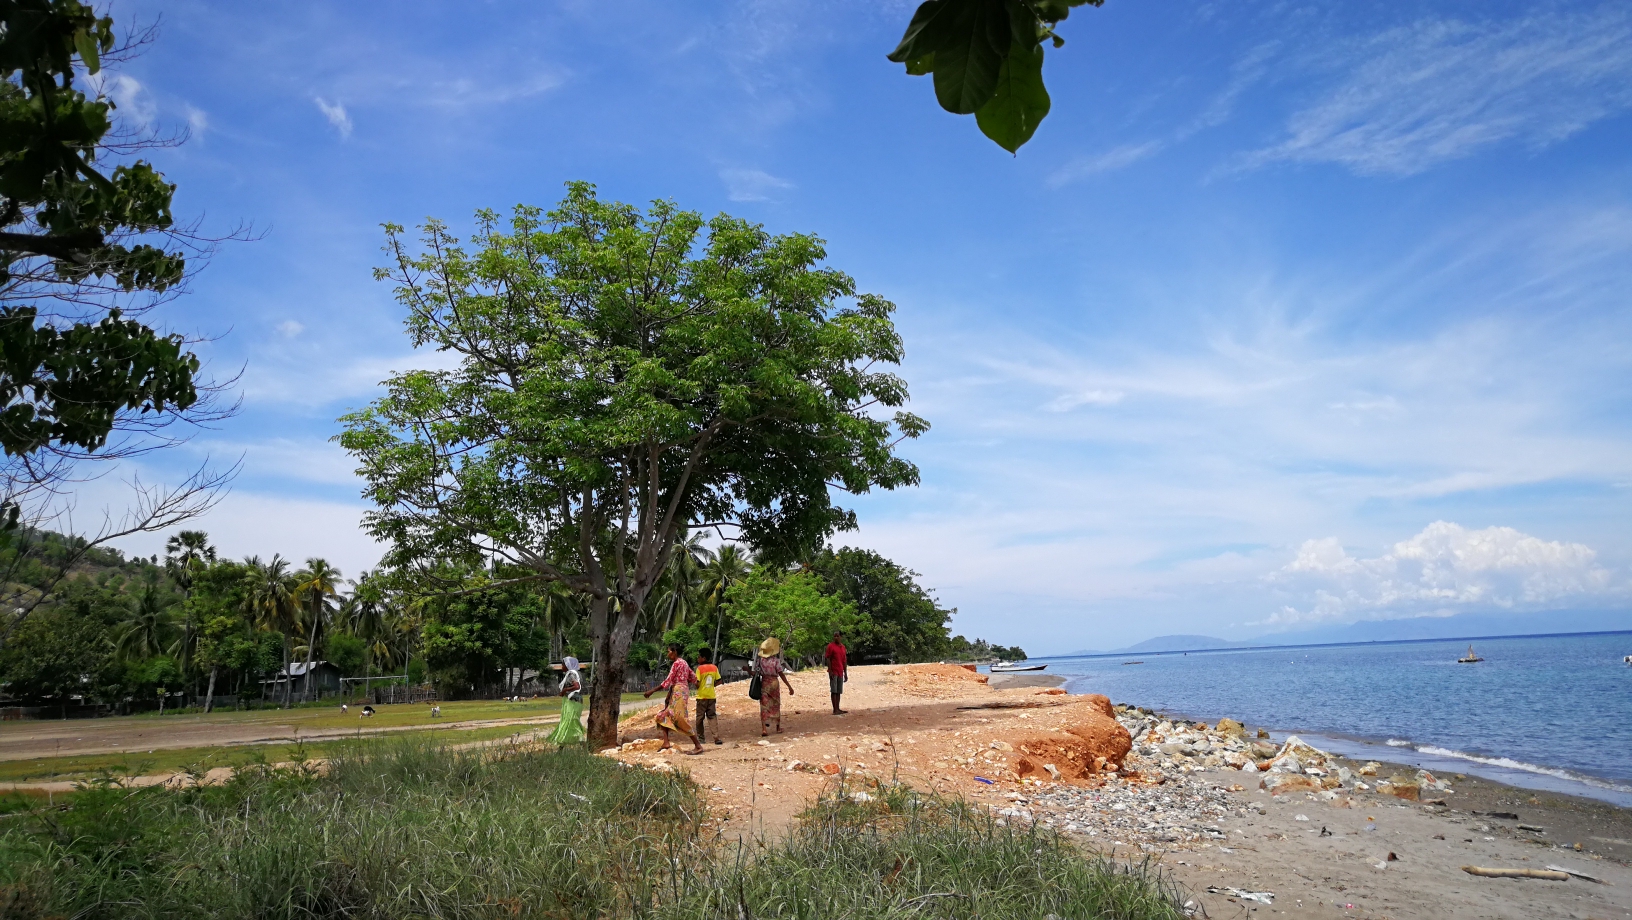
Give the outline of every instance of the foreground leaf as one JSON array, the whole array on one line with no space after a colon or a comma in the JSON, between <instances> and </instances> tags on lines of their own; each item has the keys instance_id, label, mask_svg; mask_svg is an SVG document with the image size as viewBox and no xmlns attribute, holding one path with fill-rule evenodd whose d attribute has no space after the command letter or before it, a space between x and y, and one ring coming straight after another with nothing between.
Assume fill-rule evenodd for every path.
<instances>
[{"instance_id":1,"label":"foreground leaf","mask_svg":"<svg viewBox=\"0 0 1632 920\"><path fill-rule=\"evenodd\" d=\"M1016 41L1002 65L994 96L976 112L977 123L983 134L1013 154L1032 137L1041 121L1048 114L1051 102L1042 78L1043 49L1039 43L1027 48Z\"/></svg>"}]
</instances>

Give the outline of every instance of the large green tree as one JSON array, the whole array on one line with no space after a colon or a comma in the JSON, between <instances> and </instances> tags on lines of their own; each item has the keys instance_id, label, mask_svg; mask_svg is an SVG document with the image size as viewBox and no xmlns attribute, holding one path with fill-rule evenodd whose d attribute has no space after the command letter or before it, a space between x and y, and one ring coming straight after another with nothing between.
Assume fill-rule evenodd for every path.
<instances>
[{"instance_id":1,"label":"large green tree","mask_svg":"<svg viewBox=\"0 0 1632 920\"><path fill-rule=\"evenodd\" d=\"M846 547L838 550L824 550L813 563L812 570L820 577L826 590L854 606L868 620L868 626L848 638L854 658L885 657L897 661L919 661L939 658L946 653L948 639L947 626L953 612L939 607L929 593L916 583L914 573L871 550Z\"/></svg>"},{"instance_id":2,"label":"large green tree","mask_svg":"<svg viewBox=\"0 0 1632 920\"><path fill-rule=\"evenodd\" d=\"M627 654L638 623L683 528L729 527L768 556L794 553L854 524L853 513L833 503L832 489L856 493L917 483L918 470L893 451L899 438L916 436L928 426L909 413L882 414L905 403L908 388L889 368L902 360L902 343L890 320L894 306L828 266L821 240L804 234L773 236L757 225L723 215L708 219L661 200L646 210L598 199L591 185L574 182L556 210L518 206L509 221L483 211L470 250L434 220L424 226L423 251L412 253L399 226L387 227L390 265L377 274L394 282L413 342L451 355L455 368L404 373L387 381L388 395L345 419L340 443L357 458L375 509L366 517L369 531L393 547L394 563L430 574L453 559L477 569L501 563L559 583L587 598L595 652L589 734L596 746L614 744Z\"/></svg>"},{"instance_id":3,"label":"large green tree","mask_svg":"<svg viewBox=\"0 0 1632 920\"><path fill-rule=\"evenodd\" d=\"M729 644L731 650L751 657L763 639L774 636L781 641L784 656L796 661L818 662L834 631L851 635L867 628L867 620L858 614L854 605L832 594L824 592L821 579L809 572L775 572L762 566L729 592L735 625Z\"/></svg>"}]
</instances>

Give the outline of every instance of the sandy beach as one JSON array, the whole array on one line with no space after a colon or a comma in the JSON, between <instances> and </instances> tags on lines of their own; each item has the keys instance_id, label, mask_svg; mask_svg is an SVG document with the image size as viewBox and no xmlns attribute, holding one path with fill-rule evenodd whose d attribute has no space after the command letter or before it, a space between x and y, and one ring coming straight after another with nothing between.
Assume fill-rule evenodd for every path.
<instances>
[{"instance_id":1,"label":"sandy beach","mask_svg":"<svg viewBox=\"0 0 1632 920\"><path fill-rule=\"evenodd\" d=\"M1598 802L1513 788L1468 777L1436 777L1440 785L1414 802L1378 792L1376 779L1415 774L1412 768L1383 764L1367 787L1273 794L1258 787L1265 775L1221 766L1163 766L1165 758L1129 751L1120 764L1094 760L1117 745L1104 726L1140 719L1100 697L1065 695L1047 675L1011 675L992 680L952 665L855 667L844 698L845 717L830 714L824 672L793 674L794 695L783 697L783 733L760 738L757 707L741 682L720 688L722 746L710 741L701 757L658 750L652 713L640 713L625 723L623 747L610 755L650 769L687 771L709 794L720 834L730 837L779 834L823 790L841 782L848 791L892 781L981 803L1006 822L1040 822L1070 835L1085 847L1157 863L1185 888L1198 917L1274 916L1416 918L1632 917L1632 812ZM1482 878L1463 872L1464 865L1513 869L1561 868L1577 874L1566 881ZM1327 767L1359 773L1363 765L1333 757Z\"/></svg>"}]
</instances>

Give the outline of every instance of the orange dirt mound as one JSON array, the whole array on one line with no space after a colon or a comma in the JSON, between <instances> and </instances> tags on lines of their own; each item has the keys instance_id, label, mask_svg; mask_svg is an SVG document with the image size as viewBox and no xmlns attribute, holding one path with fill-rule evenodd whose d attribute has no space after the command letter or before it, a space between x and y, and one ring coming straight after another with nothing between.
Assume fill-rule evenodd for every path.
<instances>
[{"instance_id":1,"label":"orange dirt mound","mask_svg":"<svg viewBox=\"0 0 1632 920\"><path fill-rule=\"evenodd\" d=\"M988 682L990 677L973 672L957 665L939 664L918 664L900 667L886 672L906 693L917 696L934 697L961 696Z\"/></svg>"},{"instance_id":2,"label":"orange dirt mound","mask_svg":"<svg viewBox=\"0 0 1632 920\"><path fill-rule=\"evenodd\" d=\"M1063 730L1028 734L1012 740L1016 753L1012 769L1021 778L1050 781L1056 778L1046 769L1051 764L1057 769L1061 781L1083 780L1095 774L1120 769L1132 746L1130 734L1113 718L1103 713L1110 705L1103 696L1095 695L1081 699L1081 703L1066 710Z\"/></svg>"},{"instance_id":3,"label":"orange dirt mound","mask_svg":"<svg viewBox=\"0 0 1632 920\"><path fill-rule=\"evenodd\" d=\"M1085 694L1074 698L1093 707L1106 717L1114 719L1114 711L1111 701L1105 696L1101 694Z\"/></svg>"}]
</instances>

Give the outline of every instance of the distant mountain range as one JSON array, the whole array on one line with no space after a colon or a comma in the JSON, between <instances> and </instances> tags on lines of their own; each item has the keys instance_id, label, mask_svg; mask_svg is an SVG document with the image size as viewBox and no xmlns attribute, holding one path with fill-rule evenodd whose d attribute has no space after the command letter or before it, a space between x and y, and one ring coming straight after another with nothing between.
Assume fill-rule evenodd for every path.
<instances>
[{"instance_id":1,"label":"distant mountain range","mask_svg":"<svg viewBox=\"0 0 1632 920\"><path fill-rule=\"evenodd\" d=\"M1420 617L1404 619L1367 621L1287 633L1270 634L1243 641L1232 641L1204 635L1185 634L1156 637L1127 647L1105 651L1081 650L1069 654L1082 655L1156 653L1269 646L1459 638L1504 635L1632 630L1632 613L1625 611L1562 611L1548 613L1545 618L1532 615L1509 615L1470 613L1449 617Z\"/></svg>"}]
</instances>

